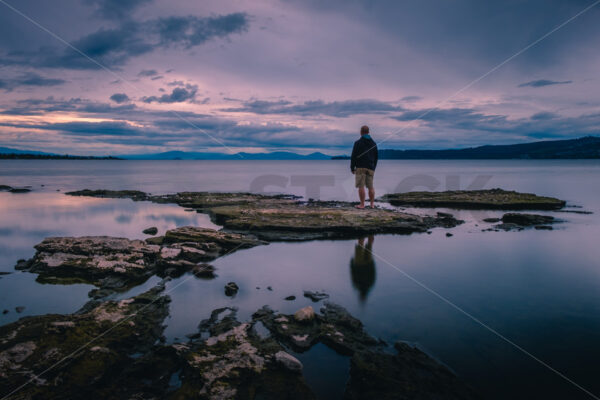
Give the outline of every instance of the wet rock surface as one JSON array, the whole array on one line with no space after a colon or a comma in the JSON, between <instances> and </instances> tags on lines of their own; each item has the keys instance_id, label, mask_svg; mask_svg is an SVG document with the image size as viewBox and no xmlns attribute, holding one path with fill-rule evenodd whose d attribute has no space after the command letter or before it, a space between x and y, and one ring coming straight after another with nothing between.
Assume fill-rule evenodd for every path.
<instances>
[{"instance_id":1,"label":"wet rock surface","mask_svg":"<svg viewBox=\"0 0 600 400\"><path fill-rule=\"evenodd\" d=\"M491 228L485 230L501 231L499 230L507 231L522 230L533 227L537 230L553 230L552 224L553 224L559 221L552 216L535 214L515 213L506 213L500 218L489 219L485 222L502 222L499 224L495 225Z\"/></svg>"},{"instance_id":2,"label":"wet rock surface","mask_svg":"<svg viewBox=\"0 0 600 400\"><path fill-rule=\"evenodd\" d=\"M385 344L366 333L361 322L353 317L342 307L328 303L316 314L310 305L301 314L310 314L310 319L277 313L266 306L256 312L248 322L238 322L236 308L226 307L214 310L209 319L200 322L198 330L185 341L166 344L162 335L170 301L163 293L165 284L160 285L138 296L118 301L91 301L75 314L28 317L0 328L0 390L7 395L18 388L18 398L105 398L232 399L236 398L261 399L308 399L316 398L302 376L304 366L287 349L304 352L320 341L340 354L351 357L350 379L345 392L345 398L431 398L470 399L476 396L448 370L418 350L397 344L395 356L389 353ZM263 328L269 331L268 336L257 333Z\"/></svg>"},{"instance_id":3,"label":"wet rock surface","mask_svg":"<svg viewBox=\"0 0 600 400\"><path fill-rule=\"evenodd\" d=\"M449 370L419 350L402 343L395 344L395 354L390 353L386 344L368 335L360 321L349 314L343 307L327 302L320 312L308 321L304 320L298 321L294 315L278 314L266 306L254 314L253 320L262 322L277 340L285 346L299 352L307 351L315 344L320 342L331 348L340 354L351 357L350 377L343 398L352 399L365 399L369 398L396 399L472 399L479 398L474 391L463 383Z\"/></svg>"},{"instance_id":4,"label":"wet rock surface","mask_svg":"<svg viewBox=\"0 0 600 400\"><path fill-rule=\"evenodd\" d=\"M187 209L195 209L209 214L214 222L221 225L230 232L250 234L267 241L292 241L322 239L353 238L366 234L386 233L407 234L426 231L434 227L442 227L451 228L463 222L448 214L433 216L421 216L383 208L358 210L353 203L341 202L299 201L297 197L289 195L270 196L246 193L230 193L184 192L171 195L155 196L136 191L83 190L66 194L82 196L126 198L164 203L175 203Z\"/></svg>"},{"instance_id":5,"label":"wet rock surface","mask_svg":"<svg viewBox=\"0 0 600 400\"><path fill-rule=\"evenodd\" d=\"M44 283L89 283L99 288L89 294L95 298L102 298L115 292L124 291L145 281L152 275L176 277L190 270L200 278L214 278L214 267L204 263L241 248L248 248L264 243L252 237L240 234L234 234L202 228L183 227L167 231L165 236L146 241L101 236L93 237L61 237L47 238L35 247L37 251L32 259L19 262L15 268L38 274L37 280Z\"/></svg>"},{"instance_id":6,"label":"wet rock surface","mask_svg":"<svg viewBox=\"0 0 600 400\"><path fill-rule=\"evenodd\" d=\"M396 354L386 354L361 351L355 352L351 359L350 370L350 376L344 398L353 400L364 399L474 399L479 397L472 389L462 384L454 374L419 350L404 343L399 342L394 345Z\"/></svg>"},{"instance_id":7,"label":"wet rock surface","mask_svg":"<svg viewBox=\"0 0 600 400\"><path fill-rule=\"evenodd\" d=\"M566 206L566 202L562 200L550 197L539 196L531 193L521 193L514 191L509 191L496 188L488 190L465 190L434 192L413 192L389 194L382 197L381 200L396 206L431 207L437 207L463 209L490 209L523 210L529 209L534 210L558 210Z\"/></svg>"},{"instance_id":8,"label":"wet rock surface","mask_svg":"<svg viewBox=\"0 0 600 400\"><path fill-rule=\"evenodd\" d=\"M121 374L125 373L132 363L131 355L138 352L146 353L152 349L155 342L162 337L162 322L168 313L169 298L161 295L162 286L130 299L100 303L92 301L76 314L63 315L53 314L23 318L16 322L0 327L0 393L5 396L18 389L14 398L102 398L104 394L116 392L115 383ZM136 385L133 379L129 388L133 389Z\"/></svg>"}]
</instances>

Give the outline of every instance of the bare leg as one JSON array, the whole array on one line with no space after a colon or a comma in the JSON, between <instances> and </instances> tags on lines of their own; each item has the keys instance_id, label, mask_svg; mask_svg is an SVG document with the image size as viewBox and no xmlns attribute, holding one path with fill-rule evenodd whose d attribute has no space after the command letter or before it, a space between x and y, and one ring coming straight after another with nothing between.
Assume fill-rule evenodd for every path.
<instances>
[{"instance_id":1,"label":"bare leg","mask_svg":"<svg viewBox=\"0 0 600 400\"><path fill-rule=\"evenodd\" d=\"M369 191L369 196L371 208L374 208L375 192L374 188L370 188Z\"/></svg>"},{"instance_id":2,"label":"bare leg","mask_svg":"<svg viewBox=\"0 0 600 400\"><path fill-rule=\"evenodd\" d=\"M358 187L359 200L360 198L360 205L356 207L358 208L364 208L365 206L365 198L366 196L365 189L364 187L360 187L359 189Z\"/></svg>"}]
</instances>

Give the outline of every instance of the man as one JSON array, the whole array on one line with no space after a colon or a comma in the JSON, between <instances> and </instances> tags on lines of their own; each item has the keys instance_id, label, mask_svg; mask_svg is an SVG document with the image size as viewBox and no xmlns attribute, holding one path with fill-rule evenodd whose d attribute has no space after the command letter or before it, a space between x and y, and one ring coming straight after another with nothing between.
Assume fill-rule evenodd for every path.
<instances>
[{"instance_id":1,"label":"man","mask_svg":"<svg viewBox=\"0 0 600 400\"><path fill-rule=\"evenodd\" d=\"M361 138L354 143L351 159L351 170L355 177L355 185L358 189L360 204L355 207L361 209L365 209L365 185L369 191L370 207L374 208L375 191L373 185L373 179L378 160L378 151L376 143L372 139L369 134L369 127L365 125L361 127Z\"/></svg>"}]
</instances>

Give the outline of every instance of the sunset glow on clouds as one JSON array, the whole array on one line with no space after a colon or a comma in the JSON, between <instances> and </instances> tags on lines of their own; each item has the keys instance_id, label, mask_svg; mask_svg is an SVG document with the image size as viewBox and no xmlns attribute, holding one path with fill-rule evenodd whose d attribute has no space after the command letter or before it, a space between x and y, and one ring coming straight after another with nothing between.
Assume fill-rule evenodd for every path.
<instances>
[{"instance_id":1,"label":"sunset glow on clouds","mask_svg":"<svg viewBox=\"0 0 600 400\"><path fill-rule=\"evenodd\" d=\"M7 0L18 12L0 3L0 94L0 147L86 155L127 154L176 150L221 152L290 150L304 153L319 151L331 154L346 154L361 125L368 124L383 148L445 148L577 137L600 133L600 98L598 41L600 9L595 7L454 97L455 93L585 8L591 1L511 1L493 2L427 0L418 2L277 0L265 1L65 0L55 1Z\"/></svg>"}]
</instances>

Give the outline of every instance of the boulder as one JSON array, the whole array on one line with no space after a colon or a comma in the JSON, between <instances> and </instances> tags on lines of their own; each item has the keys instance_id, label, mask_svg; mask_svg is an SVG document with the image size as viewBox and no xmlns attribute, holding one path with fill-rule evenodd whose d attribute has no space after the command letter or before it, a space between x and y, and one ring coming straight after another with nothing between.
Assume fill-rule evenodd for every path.
<instances>
[{"instance_id":1,"label":"boulder","mask_svg":"<svg viewBox=\"0 0 600 400\"><path fill-rule=\"evenodd\" d=\"M310 305L299 310L294 313L294 318L296 321L303 322L307 322L312 320L315 318L315 314L314 309Z\"/></svg>"},{"instance_id":2,"label":"boulder","mask_svg":"<svg viewBox=\"0 0 600 400\"><path fill-rule=\"evenodd\" d=\"M224 288L225 294L230 297L236 295L239 290L239 289L238 285L234 282L230 282L226 284Z\"/></svg>"},{"instance_id":3,"label":"boulder","mask_svg":"<svg viewBox=\"0 0 600 400\"><path fill-rule=\"evenodd\" d=\"M296 358L284 351L278 351L274 356L275 360L287 369L291 371L300 373L302 371L303 367L302 363Z\"/></svg>"}]
</instances>

